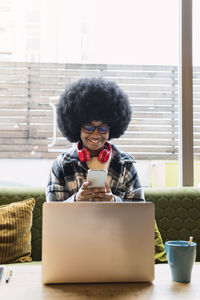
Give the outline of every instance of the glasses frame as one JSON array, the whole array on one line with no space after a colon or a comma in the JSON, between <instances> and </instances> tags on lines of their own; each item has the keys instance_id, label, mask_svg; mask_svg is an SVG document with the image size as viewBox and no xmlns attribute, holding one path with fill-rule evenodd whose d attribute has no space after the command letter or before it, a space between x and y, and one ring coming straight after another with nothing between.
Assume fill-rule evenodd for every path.
<instances>
[{"instance_id":1,"label":"glasses frame","mask_svg":"<svg viewBox=\"0 0 200 300\"><path fill-rule=\"evenodd\" d=\"M85 133L90 134L91 134L97 129L99 134L105 134L109 133L110 127L109 125L104 124L98 125L100 126L95 126L91 124L87 123L83 125L82 128ZM93 130L89 130L85 129L85 126L88 126L93 127ZM107 128L107 131L105 132L101 132L101 128L104 128L102 127Z\"/></svg>"}]
</instances>

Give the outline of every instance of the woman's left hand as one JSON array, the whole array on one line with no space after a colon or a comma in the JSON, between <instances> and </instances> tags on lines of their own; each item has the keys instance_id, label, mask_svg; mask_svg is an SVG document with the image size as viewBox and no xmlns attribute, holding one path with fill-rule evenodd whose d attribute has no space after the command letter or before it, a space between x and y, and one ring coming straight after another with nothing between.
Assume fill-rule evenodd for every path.
<instances>
[{"instance_id":1,"label":"woman's left hand","mask_svg":"<svg viewBox=\"0 0 200 300\"><path fill-rule=\"evenodd\" d=\"M113 195L108 183L109 182L106 182L105 187L105 189L100 188L98 192L98 188L95 188L95 192L93 193L91 201L97 202L99 201L103 201L114 202L114 195Z\"/></svg>"}]
</instances>

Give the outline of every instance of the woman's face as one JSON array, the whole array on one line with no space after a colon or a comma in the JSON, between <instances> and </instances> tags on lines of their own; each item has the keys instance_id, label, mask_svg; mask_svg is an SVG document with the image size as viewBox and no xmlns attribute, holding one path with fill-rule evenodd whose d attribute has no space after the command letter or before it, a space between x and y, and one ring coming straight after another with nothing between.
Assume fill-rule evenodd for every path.
<instances>
[{"instance_id":1,"label":"woman's face","mask_svg":"<svg viewBox=\"0 0 200 300\"><path fill-rule=\"evenodd\" d=\"M100 121L91 121L93 122L84 125L81 129L81 139L83 143L84 147L88 148L90 150L98 150L104 147L104 145L107 141L109 137L109 126L105 124ZM92 126L97 127L99 128L92 128ZM94 130L92 133L92 129Z\"/></svg>"}]
</instances>

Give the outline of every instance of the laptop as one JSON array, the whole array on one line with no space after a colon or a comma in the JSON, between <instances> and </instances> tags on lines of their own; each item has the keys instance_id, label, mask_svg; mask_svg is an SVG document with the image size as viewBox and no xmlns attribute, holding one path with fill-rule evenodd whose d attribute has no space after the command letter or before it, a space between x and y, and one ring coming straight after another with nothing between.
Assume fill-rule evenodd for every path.
<instances>
[{"instance_id":1,"label":"laptop","mask_svg":"<svg viewBox=\"0 0 200 300\"><path fill-rule=\"evenodd\" d=\"M55 283L73 283L96 282L151 282L154 278L154 253L155 249L154 234L154 207L153 203L147 202L127 202L121 203L99 202L65 203L59 202L47 202L43 204L42 261L42 279L44 284Z\"/></svg>"}]
</instances>

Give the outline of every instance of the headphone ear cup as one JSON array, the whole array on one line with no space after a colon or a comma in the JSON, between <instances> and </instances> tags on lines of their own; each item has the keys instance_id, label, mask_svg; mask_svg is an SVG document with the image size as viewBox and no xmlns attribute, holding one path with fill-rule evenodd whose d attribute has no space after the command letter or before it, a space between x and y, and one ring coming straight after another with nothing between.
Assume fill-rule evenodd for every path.
<instances>
[{"instance_id":1,"label":"headphone ear cup","mask_svg":"<svg viewBox=\"0 0 200 300\"><path fill-rule=\"evenodd\" d=\"M79 156L80 161L85 162L89 161L90 159L90 152L85 148L79 149L80 145L81 144L78 144L77 148L78 154L78 158Z\"/></svg>"},{"instance_id":2,"label":"headphone ear cup","mask_svg":"<svg viewBox=\"0 0 200 300\"><path fill-rule=\"evenodd\" d=\"M90 153L86 148L82 148L81 151L83 153L84 159L83 161L86 162L90 160Z\"/></svg>"},{"instance_id":3,"label":"headphone ear cup","mask_svg":"<svg viewBox=\"0 0 200 300\"><path fill-rule=\"evenodd\" d=\"M107 162L105 160L106 152L109 152L105 149L104 149L99 153L98 160L98 161L103 162Z\"/></svg>"},{"instance_id":4,"label":"headphone ear cup","mask_svg":"<svg viewBox=\"0 0 200 300\"><path fill-rule=\"evenodd\" d=\"M98 160L101 162L107 162L107 161L109 157L109 151L105 149L104 149L99 153Z\"/></svg>"},{"instance_id":5,"label":"headphone ear cup","mask_svg":"<svg viewBox=\"0 0 200 300\"><path fill-rule=\"evenodd\" d=\"M105 148L99 153L98 160L103 163L108 161L109 158L111 153L111 145L107 142L106 141Z\"/></svg>"},{"instance_id":6,"label":"headphone ear cup","mask_svg":"<svg viewBox=\"0 0 200 300\"><path fill-rule=\"evenodd\" d=\"M78 153L79 160L83 162L85 159L83 151L80 150Z\"/></svg>"}]
</instances>

